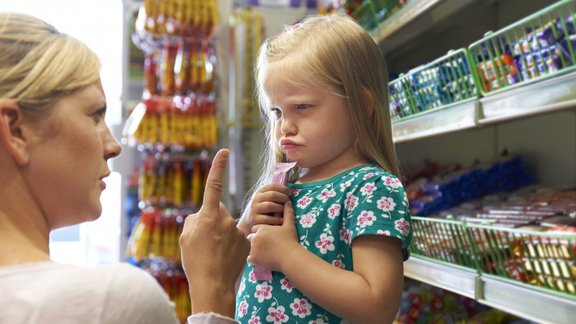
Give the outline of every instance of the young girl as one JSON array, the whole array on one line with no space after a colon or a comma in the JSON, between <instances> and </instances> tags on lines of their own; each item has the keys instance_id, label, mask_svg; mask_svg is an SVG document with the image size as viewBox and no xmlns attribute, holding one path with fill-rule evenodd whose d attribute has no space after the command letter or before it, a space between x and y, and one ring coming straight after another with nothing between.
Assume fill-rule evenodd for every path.
<instances>
[{"instance_id":1,"label":"young girl","mask_svg":"<svg viewBox=\"0 0 576 324\"><path fill-rule=\"evenodd\" d=\"M385 323L394 321L401 295L403 279L403 260L407 260L411 234L407 199L401 183L392 139L388 104L386 68L377 44L354 20L346 16L335 15L309 17L301 23L287 28L280 34L267 40L261 48L257 66L258 93L265 121L269 147L264 170L239 224L251 241L251 250L247 265L240 280L236 303L236 318L243 323ZM270 183L275 163L297 162L289 186ZM273 280L257 280L254 275L254 265L273 270ZM273 216L283 212L283 218Z\"/></svg>"}]
</instances>

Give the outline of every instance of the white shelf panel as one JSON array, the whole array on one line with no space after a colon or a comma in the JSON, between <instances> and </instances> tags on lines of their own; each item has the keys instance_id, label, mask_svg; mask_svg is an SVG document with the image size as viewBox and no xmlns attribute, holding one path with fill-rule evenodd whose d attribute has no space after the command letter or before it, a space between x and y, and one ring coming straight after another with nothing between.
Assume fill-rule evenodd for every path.
<instances>
[{"instance_id":1,"label":"white shelf panel","mask_svg":"<svg viewBox=\"0 0 576 324\"><path fill-rule=\"evenodd\" d=\"M418 281L424 282L433 286L442 288L470 298L476 298L476 290L478 273L473 270L455 266L446 266L413 256L411 256L409 260L404 263L404 272L405 276Z\"/></svg>"},{"instance_id":2,"label":"white shelf panel","mask_svg":"<svg viewBox=\"0 0 576 324\"><path fill-rule=\"evenodd\" d=\"M446 108L444 108L407 119L392 124L392 130L394 141L396 143L423 138L450 132L471 128L477 126L477 119L479 108L478 100L476 100Z\"/></svg>"},{"instance_id":3,"label":"white shelf panel","mask_svg":"<svg viewBox=\"0 0 576 324\"><path fill-rule=\"evenodd\" d=\"M399 11L390 18L387 19L371 32L373 38L379 42L390 35L396 32L406 25L414 20L424 13L431 9L434 6L443 1L441 0L420 0L418 1L410 1Z\"/></svg>"},{"instance_id":4,"label":"white shelf panel","mask_svg":"<svg viewBox=\"0 0 576 324\"><path fill-rule=\"evenodd\" d=\"M574 323L576 316L576 297L571 299L549 293L544 293L538 290L511 284L505 281L483 274L480 278L481 282L479 292L482 292L479 296L478 301L485 304L539 323L563 324Z\"/></svg>"},{"instance_id":5,"label":"white shelf panel","mask_svg":"<svg viewBox=\"0 0 576 324\"><path fill-rule=\"evenodd\" d=\"M488 124L557 110L575 108L576 106L576 72L530 84L526 86L508 90L494 95L489 95L480 99L482 115L478 121L479 124Z\"/></svg>"},{"instance_id":6,"label":"white shelf panel","mask_svg":"<svg viewBox=\"0 0 576 324\"><path fill-rule=\"evenodd\" d=\"M413 256L404 264L404 276L471 298L475 299L481 303L538 323L564 324L573 323L576 318L576 297L572 298L559 293L547 292L519 284L515 284L508 280L503 280L497 277L489 275L480 275L476 271L455 265L442 264Z\"/></svg>"},{"instance_id":7,"label":"white shelf panel","mask_svg":"<svg viewBox=\"0 0 576 324\"><path fill-rule=\"evenodd\" d=\"M428 30L435 27L441 21L449 18L453 14L459 10L472 4L475 0L410 0L397 12L390 17L386 19L370 32L372 37L380 46L384 53L390 50L397 48L413 40L419 39Z\"/></svg>"}]
</instances>

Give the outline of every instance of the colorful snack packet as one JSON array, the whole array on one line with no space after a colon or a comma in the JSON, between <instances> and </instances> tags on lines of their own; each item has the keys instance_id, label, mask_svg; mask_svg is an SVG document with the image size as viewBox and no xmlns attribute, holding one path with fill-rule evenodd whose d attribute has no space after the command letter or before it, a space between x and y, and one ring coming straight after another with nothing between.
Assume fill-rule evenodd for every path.
<instances>
[{"instance_id":1,"label":"colorful snack packet","mask_svg":"<svg viewBox=\"0 0 576 324\"><path fill-rule=\"evenodd\" d=\"M272 183L276 183L280 184L287 185L290 170L296 165L296 162L292 162L288 163L276 163L275 168L272 178ZM272 280L272 274L271 270L258 266L254 266L253 272L255 280ZM279 214L274 217L283 217Z\"/></svg>"}]
</instances>

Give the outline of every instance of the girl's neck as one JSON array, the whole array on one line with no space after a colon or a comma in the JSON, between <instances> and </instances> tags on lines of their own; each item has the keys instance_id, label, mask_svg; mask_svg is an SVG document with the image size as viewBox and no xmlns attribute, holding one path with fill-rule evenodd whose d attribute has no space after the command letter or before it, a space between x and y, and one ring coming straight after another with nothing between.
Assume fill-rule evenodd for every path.
<instances>
[{"instance_id":1,"label":"girl's neck","mask_svg":"<svg viewBox=\"0 0 576 324\"><path fill-rule=\"evenodd\" d=\"M356 162L349 164L338 166L334 166L328 169L322 168L304 169L298 178L299 179L295 182L300 184L307 183L322 181L336 176L341 173L359 166L363 165L367 163L366 161L356 161Z\"/></svg>"}]
</instances>

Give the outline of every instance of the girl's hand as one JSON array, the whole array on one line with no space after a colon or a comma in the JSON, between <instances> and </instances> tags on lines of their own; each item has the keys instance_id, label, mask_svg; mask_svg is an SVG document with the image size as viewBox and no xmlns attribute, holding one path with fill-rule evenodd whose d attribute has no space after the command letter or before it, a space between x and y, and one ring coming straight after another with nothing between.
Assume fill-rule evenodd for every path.
<instances>
[{"instance_id":1,"label":"girl's hand","mask_svg":"<svg viewBox=\"0 0 576 324\"><path fill-rule=\"evenodd\" d=\"M248 239L251 243L251 249L247 261L252 264L267 268L273 271L282 271L284 262L290 262L289 254L302 248L298 241L295 223L295 215L290 200L283 205L283 222L281 226L257 225L252 228L252 233L248 235Z\"/></svg>"},{"instance_id":2,"label":"girl's hand","mask_svg":"<svg viewBox=\"0 0 576 324\"><path fill-rule=\"evenodd\" d=\"M247 235L252 232L252 227L259 224L274 225L282 225L282 217L281 217L285 203L290 200L290 190L287 186L272 183L259 188L254 195L246 211L239 224L239 228Z\"/></svg>"}]
</instances>

